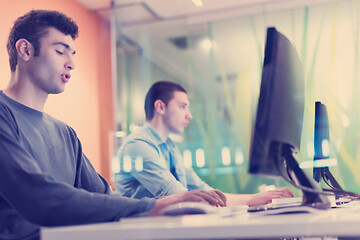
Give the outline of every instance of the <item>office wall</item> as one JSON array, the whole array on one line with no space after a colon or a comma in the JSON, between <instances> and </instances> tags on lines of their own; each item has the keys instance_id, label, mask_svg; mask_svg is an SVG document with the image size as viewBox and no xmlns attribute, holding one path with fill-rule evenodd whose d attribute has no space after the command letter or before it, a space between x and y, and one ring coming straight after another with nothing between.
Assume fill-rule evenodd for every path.
<instances>
[{"instance_id":1,"label":"office wall","mask_svg":"<svg viewBox=\"0 0 360 240\"><path fill-rule=\"evenodd\" d=\"M84 152L99 172L107 178L110 176L109 171L109 137L110 133L113 129L112 110L111 77L110 30L109 23L105 22L94 13L90 12L74 0L13 0L5 2L0 9L0 89L4 88L7 84L10 77L10 73L6 48L6 44L9 31L13 23L16 18L33 9L39 9L58 10L73 18L79 26L80 32L79 38L75 42L76 49L77 53L75 57L75 69L64 93L57 95L50 95L44 110L51 115L65 122L75 129L82 143Z\"/></svg>"}]
</instances>

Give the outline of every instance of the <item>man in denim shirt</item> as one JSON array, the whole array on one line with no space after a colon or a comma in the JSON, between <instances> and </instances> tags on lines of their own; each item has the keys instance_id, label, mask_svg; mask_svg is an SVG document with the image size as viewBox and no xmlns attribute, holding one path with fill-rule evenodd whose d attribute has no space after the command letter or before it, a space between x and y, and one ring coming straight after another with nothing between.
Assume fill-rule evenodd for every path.
<instances>
[{"instance_id":1,"label":"man in denim shirt","mask_svg":"<svg viewBox=\"0 0 360 240\"><path fill-rule=\"evenodd\" d=\"M192 117L189 107L189 101L185 89L180 85L176 83L167 81L159 81L152 85L147 94L145 100L145 112L147 121L143 127L129 135L125 140L118 153L121 169L126 171L121 171L115 175L116 181L116 188L122 195L135 198L152 197L158 198L185 191L198 189L210 191L221 194L220 190L215 190L199 178L199 177L192 168L185 168L182 159L180 152L174 143L169 137L169 133L182 133ZM255 194L232 194L226 193L227 201L227 205L236 205L245 204L251 206L270 203L273 198L294 197L293 193L287 188L282 188L274 190Z\"/></svg>"}]
</instances>

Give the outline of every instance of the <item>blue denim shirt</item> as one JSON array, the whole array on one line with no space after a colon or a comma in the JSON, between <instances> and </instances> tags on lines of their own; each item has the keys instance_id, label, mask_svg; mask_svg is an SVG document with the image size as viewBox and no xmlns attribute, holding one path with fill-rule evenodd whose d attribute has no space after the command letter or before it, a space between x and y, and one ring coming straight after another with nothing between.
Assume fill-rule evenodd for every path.
<instances>
[{"instance_id":1,"label":"blue denim shirt","mask_svg":"<svg viewBox=\"0 0 360 240\"><path fill-rule=\"evenodd\" d=\"M164 143L161 139L155 128L149 123L145 123L143 127L128 136L120 148L117 155L120 165L121 172L115 174L116 188L123 196L136 198L151 197L161 197L185 191L198 189L209 190L213 189L203 181L199 177L192 168L185 168L183 163L181 154L173 141L169 137ZM170 171L170 155L171 155L178 180L174 176ZM131 163L131 171L128 172L124 171L124 165ZM140 165L140 169L135 167Z\"/></svg>"}]
</instances>

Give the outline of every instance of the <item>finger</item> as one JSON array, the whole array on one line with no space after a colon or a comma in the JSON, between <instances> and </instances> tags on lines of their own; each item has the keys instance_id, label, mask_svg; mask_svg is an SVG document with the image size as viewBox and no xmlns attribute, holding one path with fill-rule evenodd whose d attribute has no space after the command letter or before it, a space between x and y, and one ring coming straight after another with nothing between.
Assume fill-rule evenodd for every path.
<instances>
[{"instance_id":1,"label":"finger","mask_svg":"<svg viewBox=\"0 0 360 240\"><path fill-rule=\"evenodd\" d=\"M197 191L199 190L192 190L194 191L190 191L181 193L183 195L179 198L177 198L177 202L201 202L208 203L208 201L206 201ZM175 193L174 195L170 195L172 196L176 195Z\"/></svg>"},{"instance_id":2,"label":"finger","mask_svg":"<svg viewBox=\"0 0 360 240\"><path fill-rule=\"evenodd\" d=\"M294 194L288 187L285 187L278 189L282 191L285 193L290 196L294 196Z\"/></svg>"},{"instance_id":3,"label":"finger","mask_svg":"<svg viewBox=\"0 0 360 240\"><path fill-rule=\"evenodd\" d=\"M270 194L270 197L273 198L289 198L294 197L289 194L290 193L284 192L274 192Z\"/></svg>"},{"instance_id":4,"label":"finger","mask_svg":"<svg viewBox=\"0 0 360 240\"><path fill-rule=\"evenodd\" d=\"M207 192L212 195L217 201L217 204L215 205L220 206L224 206L224 203L220 196L213 190Z\"/></svg>"},{"instance_id":5,"label":"finger","mask_svg":"<svg viewBox=\"0 0 360 240\"><path fill-rule=\"evenodd\" d=\"M221 199L215 194L213 194L210 192L205 191L201 190L196 192L197 195L202 198L206 201L211 205L215 206L220 205L220 203Z\"/></svg>"},{"instance_id":6,"label":"finger","mask_svg":"<svg viewBox=\"0 0 360 240\"><path fill-rule=\"evenodd\" d=\"M289 198L294 197L294 194L293 193L289 188L285 187L286 188L282 188L274 190L269 191L271 194L280 195L280 196Z\"/></svg>"},{"instance_id":7,"label":"finger","mask_svg":"<svg viewBox=\"0 0 360 240\"><path fill-rule=\"evenodd\" d=\"M294 194L289 188L285 187L285 191L292 197L296 196Z\"/></svg>"},{"instance_id":8,"label":"finger","mask_svg":"<svg viewBox=\"0 0 360 240\"><path fill-rule=\"evenodd\" d=\"M283 189L279 189L281 194L285 197L290 197L288 198L293 197L294 197L294 195L290 189L288 188L281 188Z\"/></svg>"},{"instance_id":9,"label":"finger","mask_svg":"<svg viewBox=\"0 0 360 240\"><path fill-rule=\"evenodd\" d=\"M203 198L199 196L195 195L193 195L187 199L185 199L185 202L200 202L207 203L208 205L208 201L207 201Z\"/></svg>"},{"instance_id":10,"label":"finger","mask_svg":"<svg viewBox=\"0 0 360 240\"><path fill-rule=\"evenodd\" d=\"M219 205L222 206L226 206L227 200L227 199L224 193L221 191L217 189L213 190L214 194L215 193L221 198L223 205Z\"/></svg>"}]
</instances>

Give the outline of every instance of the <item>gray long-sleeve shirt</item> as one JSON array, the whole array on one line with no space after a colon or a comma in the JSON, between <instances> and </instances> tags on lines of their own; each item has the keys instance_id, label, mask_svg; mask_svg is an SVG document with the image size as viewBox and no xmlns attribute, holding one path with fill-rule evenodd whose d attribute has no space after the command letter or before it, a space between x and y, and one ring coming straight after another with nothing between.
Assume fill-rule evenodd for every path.
<instances>
[{"instance_id":1,"label":"gray long-sleeve shirt","mask_svg":"<svg viewBox=\"0 0 360 240\"><path fill-rule=\"evenodd\" d=\"M56 226L81 224L112 221L118 220L122 217L138 215L150 211L155 204L155 200L147 199L138 200L126 198L112 193L108 183L95 170L82 151L81 144L74 130L62 122L53 118L47 114L25 106L11 99L0 90L0 239L39 239L39 226Z\"/></svg>"}]
</instances>

